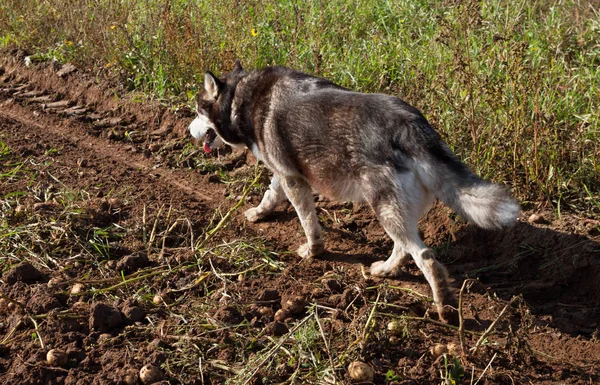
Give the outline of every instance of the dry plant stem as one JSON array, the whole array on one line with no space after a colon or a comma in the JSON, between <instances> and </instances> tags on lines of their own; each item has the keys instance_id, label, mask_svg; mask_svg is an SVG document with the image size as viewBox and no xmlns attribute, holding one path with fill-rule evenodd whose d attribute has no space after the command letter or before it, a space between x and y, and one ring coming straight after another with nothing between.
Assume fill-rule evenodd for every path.
<instances>
[{"instance_id":1,"label":"dry plant stem","mask_svg":"<svg viewBox=\"0 0 600 385\"><path fill-rule=\"evenodd\" d=\"M243 384L246 385L253 379L256 374L260 369L273 355L283 344L284 342L288 340L293 333L294 333L311 318L311 315L308 315L293 328L283 337L280 340L278 344L273 347L262 361L257 365L255 370L253 371L251 375Z\"/></svg>"},{"instance_id":2,"label":"dry plant stem","mask_svg":"<svg viewBox=\"0 0 600 385\"><path fill-rule=\"evenodd\" d=\"M193 228L191 222L188 218L185 218L186 222L187 222L190 233L190 249L193 251L191 252L195 252L194 235Z\"/></svg>"},{"instance_id":3,"label":"dry plant stem","mask_svg":"<svg viewBox=\"0 0 600 385\"><path fill-rule=\"evenodd\" d=\"M486 372L490 367L494 359L496 358L497 354L498 353L494 353L493 357L491 359L484 369L483 371L477 380L474 385L477 385L481 379L482 379Z\"/></svg>"},{"instance_id":4,"label":"dry plant stem","mask_svg":"<svg viewBox=\"0 0 600 385\"><path fill-rule=\"evenodd\" d=\"M479 347L483 342L491 333L495 327L496 325L503 316L508 308L515 302L521 298L519 297L513 297L510 301L502 310L498 316L492 323L485 331L481 336L474 347L471 350L475 353L476 353Z\"/></svg>"},{"instance_id":5,"label":"dry plant stem","mask_svg":"<svg viewBox=\"0 0 600 385\"><path fill-rule=\"evenodd\" d=\"M84 295L98 293L104 293L118 288L125 285L138 281L158 275L172 271L172 269L168 270L164 270L156 271L152 273L136 277L131 279L127 279L117 284L110 286L106 288L93 290L76 294L71 295Z\"/></svg>"},{"instance_id":6,"label":"dry plant stem","mask_svg":"<svg viewBox=\"0 0 600 385\"><path fill-rule=\"evenodd\" d=\"M29 316L30 319L34 325L34 328L36 332L36 334L38 338L42 349L45 349L45 344L44 344L42 336L39 330L38 324L36 320L33 317Z\"/></svg>"},{"instance_id":7,"label":"dry plant stem","mask_svg":"<svg viewBox=\"0 0 600 385\"><path fill-rule=\"evenodd\" d=\"M164 206L165 205L161 205L156 216L151 233L147 245L147 253L150 254L150 250L154 241L159 219L162 213Z\"/></svg>"},{"instance_id":8,"label":"dry plant stem","mask_svg":"<svg viewBox=\"0 0 600 385\"><path fill-rule=\"evenodd\" d=\"M434 302L432 298L426 295L420 293L412 289L399 286L387 285L384 286L393 289L404 291L410 294L414 295L418 297L423 298L430 302ZM381 285L377 285L379 286L375 286L367 287L366 290L370 290L377 289L381 288Z\"/></svg>"},{"instance_id":9,"label":"dry plant stem","mask_svg":"<svg viewBox=\"0 0 600 385\"><path fill-rule=\"evenodd\" d=\"M60 285L68 285L74 283L80 283L88 285L101 284L105 283L118 282L124 280L122 279L128 280L136 277L142 275L150 273L154 271L161 270L165 266L160 266L139 270L136 272L126 276L123 278L122 276L111 278L102 279L96 280L82 280L76 279L69 281L61 282Z\"/></svg>"},{"instance_id":10,"label":"dry plant stem","mask_svg":"<svg viewBox=\"0 0 600 385\"><path fill-rule=\"evenodd\" d=\"M205 383L204 378L202 363L202 358L200 355L199 360L199 368L201 379L202 384L204 384Z\"/></svg>"},{"instance_id":11,"label":"dry plant stem","mask_svg":"<svg viewBox=\"0 0 600 385\"><path fill-rule=\"evenodd\" d=\"M323 339L328 356L333 376L335 376L335 367L331 353L330 346L329 342L326 337L316 308L314 308L314 311L315 319L319 328L321 335Z\"/></svg>"},{"instance_id":12,"label":"dry plant stem","mask_svg":"<svg viewBox=\"0 0 600 385\"><path fill-rule=\"evenodd\" d=\"M379 302L381 291L378 291L376 299L372 309L366 322L364 330L361 344L363 349L365 347L368 341L369 335L370 325L372 321Z\"/></svg>"},{"instance_id":13,"label":"dry plant stem","mask_svg":"<svg viewBox=\"0 0 600 385\"><path fill-rule=\"evenodd\" d=\"M233 374L237 376L240 372L239 370L225 365L221 362L217 360L208 360L210 361L205 361L214 367Z\"/></svg>"},{"instance_id":14,"label":"dry plant stem","mask_svg":"<svg viewBox=\"0 0 600 385\"><path fill-rule=\"evenodd\" d=\"M192 289L196 287L203 282L206 278L212 274L211 272L205 272L201 274L201 276L196 279L192 283L192 284L186 286L180 289L174 289L167 292L171 293L177 293L186 291Z\"/></svg>"},{"instance_id":15,"label":"dry plant stem","mask_svg":"<svg viewBox=\"0 0 600 385\"><path fill-rule=\"evenodd\" d=\"M24 321L20 320L19 321L4 338L1 342L0 340L0 345L4 345L9 341L12 336L21 325L23 322Z\"/></svg>"},{"instance_id":16,"label":"dry plant stem","mask_svg":"<svg viewBox=\"0 0 600 385\"><path fill-rule=\"evenodd\" d=\"M162 238L162 242L161 249L159 255L159 260L163 260L165 247L166 247L166 239L168 235L172 230L177 222L176 220L175 223L165 231ZM167 225L169 224L171 216L172 210L172 205L170 205L169 208L167 215L166 221Z\"/></svg>"},{"instance_id":17,"label":"dry plant stem","mask_svg":"<svg viewBox=\"0 0 600 385\"><path fill-rule=\"evenodd\" d=\"M58 283L62 286L70 285L74 283L80 283L88 285L102 284L106 283L117 282L125 280L127 281L133 278L156 271L160 270L164 268L164 266L158 266L145 269L138 270L138 271L126 276L125 277L121 276L110 278L94 280L85 280L75 279ZM176 270L182 267L184 264L180 264L171 270ZM80 295L89 294L89 292L85 292L78 294L70 294L73 295ZM187 266L188 268L193 266Z\"/></svg>"},{"instance_id":18,"label":"dry plant stem","mask_svg":"<svg viewBox=\"0 0 600 385\"><path fill-rule=\"evenodd\" d=\"M147 239L146 220L146 205L145 203L143 207L142 218L142 223L143 221L142 230L143 240L144 244L147 244Z\"/></svg>"},{"instance_id":19,"label":"dry plant stem","mask_svg":"<svg viewBox=\"0 0 600 385\"><path fill-rule=\"evenodd\" d=\"M29 317L36 320L44 319L48 318L52 316L63 319L78 319L85 318L84 316L80 315L74 313L69 310L63 310L65 311L57 312L51 312L43 314L35 315L30 315Z\"/></svg>"},{"instance_id":20,"label":"dry plant stem","mask_svg":"<svg viewBox=\"0 0 600 385\"><path fill-rule=\"evenodd\" d=\"M239 272L227 273L220 273L221 276L238 276L242 274L245 274L252 271L257 270L267 265L264 263L262 263L258 265Z\"/></svg>"},{"instance_id":21,"label":"dry plant stem","mask_svg":"<svg viewBox=\"0 0 600 385\"><path fill-rule=\"evenodd\" d=\"M212 259L210 257L208 260L211 267L212 273L218 278L224 282L227 283L226 279L224 278L217 272L212 263Z\"/></svg>"},{"instance_id":22,"label":"dry plant stem","mask_svg":"<svg viewBox=\"0 0 600 385\"><path fill-rule=\"evenodd\" d=\"M379 315L386 316L391 316L389 317L415 321L421 321L433 324L451 329L458 330L458 327L453 325L447 324L443 322L424 317L412 316L400 316L400 318L397 314L385 313L381 313L380 311ZM477 332L469 330L464 330L465 333L472 335L481 335L482 333Z\"/></svg>"},{"instance_id":23,"label":"dry plant stem","mask_svg":"<svg viewBox=\"0 0 600 385\"><path fill-rule=\"evenodd\" d=\"M464 355L465 349L466 344L464 327L463 304L463 297L464 291L468 284L469 284L476 280L470 279L466 279L463 283L459 295L458 311L459 319L459 326L458 330L459 338L461 346L461 350Z\"/></svg>"}]
</instances>

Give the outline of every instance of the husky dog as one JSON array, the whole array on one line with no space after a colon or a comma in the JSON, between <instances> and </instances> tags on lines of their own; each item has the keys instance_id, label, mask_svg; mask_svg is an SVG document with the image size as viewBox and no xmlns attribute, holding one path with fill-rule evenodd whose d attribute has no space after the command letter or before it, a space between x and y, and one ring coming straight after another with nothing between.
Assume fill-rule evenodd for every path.
<instances>
[{"instance_id":1,"label":"husky dog","mask_svg":"<svg viewBox=\"0 0 600 385\"><path fill-rule=\"evenodd\" d=\"M452 152L420 112L399 98L386 95L354 92L324 79L283 67L269 67L247 73L237 60L232 71L220 79L206 71L203 90L198 96L198 116L188 127L193 137L204 140L204 151L209 152L225 144L238 148L248 148L273 174L270 185L259 205L244 212L248 221L255 222L268 216L286 196L296 210L308 241L297 250L302 258L317 256L325 251L321 228L315 211L313 190L333 200L366 202L372 209L383 227L394 242L393 252L387 260L373 263L370 268L371 275L390 278L399 274L401 266L412 257L430 285L441 318L450 321L455 319L455 298L448 284L448 274L444 266L436 260L434 252L425 246L419 236L417 224L435 196L471 222L486 229L500 229L514 224L520 212L520 206L505 188L485 181L473 174Z\"/></svg>"}]
</instances>

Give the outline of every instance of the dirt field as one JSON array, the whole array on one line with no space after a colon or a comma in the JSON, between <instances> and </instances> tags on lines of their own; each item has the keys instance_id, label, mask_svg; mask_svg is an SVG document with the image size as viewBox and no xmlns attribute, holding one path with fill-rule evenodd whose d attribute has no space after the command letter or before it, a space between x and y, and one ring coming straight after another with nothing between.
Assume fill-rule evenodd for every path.
<instances>
[{"instance_id":1,"label":"dirt field","mask_svg":"<svg viewBox=\"0 0 600 385\"><path fill-rule=\"evenodd\" d=\"M600 284L600 222L569 213L556 214L533 203L525 204L521 221L511 230L491 233L466 224L444 207L437 204L420 224L426 244L431 245L452 274L457 296L462 299L462 329L438 322L425 280L413 263L399 280L370 278L367 265L390 254L392 245L366 206L318 201L318 208L329 252L322 258L302 262L293 252L303 240L302 228L290 205L282 205L269 221L251 225L244 221L242 211L258 203L268 177L250 154L224 152L208 156L186 136L192 113L184 108L175 113L156 102L141 102L117 87L99 83L91 74L45 62L26 68L21 57L15 55L0 60L0 139L5 145L0 153L2 208L0 306L0 384L137 384L144 364L158 368L155 380L167 384L200 384L351 383L348 365L357 359L366 363L375 371L373 384L600 384ZM67 354L63 361L47 362L46 352L56 348Z\"/></svg>"}]
</instances>

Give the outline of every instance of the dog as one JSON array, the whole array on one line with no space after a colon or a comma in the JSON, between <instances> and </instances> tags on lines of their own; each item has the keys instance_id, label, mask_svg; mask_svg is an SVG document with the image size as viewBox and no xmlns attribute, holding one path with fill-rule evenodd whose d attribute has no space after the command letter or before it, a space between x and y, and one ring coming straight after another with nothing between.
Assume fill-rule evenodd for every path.
<instances>
[{"instance_id":1,"label":"dog","mask_svg":"<svg viewBox=\"0 0 600 385\"><path fill-rule=\"evenodd\" d=\"M456 299L449 286L447 269L435 258L434 252L425 246L419 236L417 223L436 197L469 221L485 229L499 229L512 226L520 213L520 206L504 187L485 181L474 174L458 159L418 110L397 97L385 95L353 92L330 81L288 68L279 66L246 72L237 60L233 70L220 79L211 72L205 73L203 90L197 96L197 116L188 127L192 137L204 140L203 148L207 153L226 144L236 148L248 148L273 174L269 187L259 205L246 211L245 216L250 223L266 218L287 197L297 212L307 240L297 251L302 258L317 256L325 252L322 230L315 211L313 190L332 200L365 202L372 208L380 223L394 243L392 254L386 261L377 261L370 266L370 274L381 277L394 277L400 273L400 267L412 257L430 285L440 318L448 322L456 321Z\"/></svg>"}]
</instances>

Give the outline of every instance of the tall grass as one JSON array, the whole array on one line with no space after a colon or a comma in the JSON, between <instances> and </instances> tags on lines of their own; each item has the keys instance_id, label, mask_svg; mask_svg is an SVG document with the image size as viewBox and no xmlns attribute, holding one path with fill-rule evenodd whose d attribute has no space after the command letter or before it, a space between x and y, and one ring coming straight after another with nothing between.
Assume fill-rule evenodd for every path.
<instances>
[{"instance_id":1,"label":"tall grass","mask_svg":"<svg viewBox=\"0 0 600 385\"><path fill-rule=\"evenodd\" d=\"M163 99L188 101L196 91L206 68L217 72L229 69L236 57L248 68L277 64L290 66L329 78L345 86L367 92L381 92L398 95L422 110L462 159L483 177L510 183L523 200L546 201L583 210L593 209L599 190L600 88L600 4L586 1L504 1L362 0L292 1L106 0L71 2L55 0L10 0L0 3L0 46L23 48L40 55L68 61L123 79L130 87Z\"/></svg>"}]
</instances>

